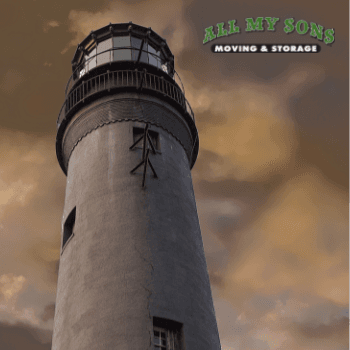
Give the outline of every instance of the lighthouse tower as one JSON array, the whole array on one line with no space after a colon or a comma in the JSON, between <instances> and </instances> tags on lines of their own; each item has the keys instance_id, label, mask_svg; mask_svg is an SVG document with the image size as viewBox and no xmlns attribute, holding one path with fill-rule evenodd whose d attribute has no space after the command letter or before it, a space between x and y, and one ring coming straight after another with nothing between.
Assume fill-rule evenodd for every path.
<instances>
[{"instance_id":1,"label":"lighthouse tower","mask_svg":"<svg viewBox=\"0 0 350 350\"><path fill-rule=\"evenodd\" d=\"M78 47L72 61L73 73L67 84L64 103L57 121L56 153L60 165L67 178L66 192L62 224L62 238L52 350L220 350L220 344L190 171L197 158L199 143L193 112L185 97L184 90L174 68L174 58L165 40L150 29L131 23L109 24L89 34Z\"/></svg>"}]
</instances>

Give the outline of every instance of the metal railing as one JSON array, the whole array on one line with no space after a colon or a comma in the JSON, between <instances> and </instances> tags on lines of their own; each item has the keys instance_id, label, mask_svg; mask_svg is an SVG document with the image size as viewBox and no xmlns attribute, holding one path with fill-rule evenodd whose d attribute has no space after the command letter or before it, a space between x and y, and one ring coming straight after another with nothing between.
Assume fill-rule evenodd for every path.
<instances>
[{"instance_id":1,"label":"metal railing","mask_svg":"<svg viewBox=\"0 0 350 350\"><path fill-rule=\"evenodd\" d=\"M128 87L143 88L159 92L169 97L183 107L184 109L191 117L194 121L194 114L181 89L175 81L171 83L162 77L152 74L146 72L146 70L142 71L134 70L118 70L116 71L108 71L102 74L93 77L85 81L81 80L81 83L77 86L67 95L64 103L60 111L57 122L58 126L60 125L65 117L78 103L91 96L104 90L109 90L113 88L124 87Z\"/></svg>"}]
</instances>

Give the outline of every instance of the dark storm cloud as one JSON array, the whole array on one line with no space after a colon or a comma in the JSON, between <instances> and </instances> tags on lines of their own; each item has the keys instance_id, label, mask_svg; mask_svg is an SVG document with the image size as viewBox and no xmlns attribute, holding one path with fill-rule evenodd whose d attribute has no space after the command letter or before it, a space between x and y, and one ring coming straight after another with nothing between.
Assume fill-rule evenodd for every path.
<instances>
[{"instance_id":1,"label":"dark storm cloud","mask_svg":"<svg viewBox=\"0 0 350 350\"><path fill-rule=\"evenodd\" d=\"M203 196L214 196L220 198L234 198L243 199L253 207L251 208L258 209L267 200L269 195L283 182L283 175L276 175L265 182L259 182L239 181L231 179L227 179L219 181L209 181L203 180L196 182L195 187ZM210 157L206 163L205 155L197 161L202 162L203 166L202 169L210 164Z\"/></svg>"},{"instance_id":2,"label":"dark storm cloud","mask_svg":"<svg viewBox=\"0 0 350 350\"><path fill-rule=\"evenodd\" d=\"M330 325L319 323L297 324L295 326L297 330L303 337L310 338L320 338L318 339L327 338L340 336L343 337L348 334L349 319L343 316L341 319L333 321Z\"/></svg>"},{"instance_id":3,"label":"dark storm cloud","mask_svg":"<svg viewBox=\"0 0 350 350\"><path fill-rule=\"evenodd\" d=\"M224 288L224 279L219 273L212 270L212 269L208 269L210 270L208 271L211 285L212 285L219 288ZM207 260L208 265L210 264L210 260L209 263Z\"/></svg>"},{"instance_id":4,"label":"dark storm cloud","mask_svg":"<svg viewBox=\"0 0 350 350\"><path fill-rule=\"evenodd\" d=\"M329 76L321 84L300 97L294 98L290 101L293 118L297 121L300 133L300 144L301 154L307 162L313 164L322 169L322 170L329 180L346 188L348 185L348 179L349 175L348 168L348 114L344 104L348 101L349 92L347 79L345 74L344 77L340 78Z\"/></svg>"},{"instance_id":5,"label":"dark storm cloud","mask_svg":"<svg viewBox=\"0 0 350 350\"><path fill-rule=\"evenodd\" d=\"M53 302L52 304L46 305L44 311L44 313L42 315L42 320L45 322L49 320L54 318L55 310L55 305Z\"/></svg>"},{"instance_id":6,"label":"dark storm cloud","mask_svg":"<svg viewBox=\"0 0 350 350\"><path fill-rule=\"evenodd\" d=\"M29 326L25 324L18 323L14 325L6 323L0 323L0 342L2 350L21 350L25 349L32 350L51 350L51 343L50 339L51 335L51 332L42 330L34 327Z\"/></svg>"}]
</instances>

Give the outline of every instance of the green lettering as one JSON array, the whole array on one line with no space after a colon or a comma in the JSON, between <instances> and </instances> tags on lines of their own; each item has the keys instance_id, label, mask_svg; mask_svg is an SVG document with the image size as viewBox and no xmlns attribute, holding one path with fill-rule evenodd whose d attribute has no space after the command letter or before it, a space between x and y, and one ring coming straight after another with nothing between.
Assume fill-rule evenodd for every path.
<instances>
[{"instance_id":1,"label":"green lettering","mask_svg":"<svg viewBox=\"0 0 350 350\"><path fill-rule=\"evenodd\" d=\"M326 37L324 41L326 44L330 44L334 42L335 40L333 33L334 35L334 29L327 29L325 32L325 37Z\"/></svg>"},{"instance_id":2,"label":"green lettering","mask_svg":"<svg viewBox=\"0 0 350 350\"><path fill-rule=\"evenodd\" d=\"M275 31L275 30L274 26L277 21L279 21L279 18L277 18L265 17L266 22L267 20L268 26L267 30L271 31Z\"/></svg>"},{"instance_id":3,"label":"green lettering","mask_svg":"<svg viewBox=\"0 0 350 350\"><path fill-rule=\"evenodd\" d=\"M259 30L257 31L262 31L264 30L262 25L263 17L257 17L256 21L254 22L253 18L246 18L247 28L246 27L246 32L254 31Z\"/></svg>"},{"instance_id":4,"label":"green lettering","mask_svg":"<svg viewBox=\"0 0 350 350\"><path fill-rule=\"evenodd\" d=\"M289 18L284 21L285 26L286 25L284 29L285 33L290 33L294 31L294 27L293 22L294 22L294 18Z\"/></svg>"},{"instance_id":5,"label":"green lettering","mask_svg":"<svg viewBox=\"0 0 350 350\"><path fill-rule=\"evenodd\" d=\"M303 20L299 20L301 21L298 21L296 27L296 31L299 32L297 33L302 35L304 34L308 31L309 27L307 22ZM304 25L304 29L302 31L301 28L302 23Z\"/></svg>"},{"instance_id":6,"label":"green lettering","mask_svg":"<svg viewBox=\"0 0 350 350\"><path fill-rule=\"evenodd\" d=\"M203 41L203 44L207 43L207 42L212 40L216 38L216 36L213 32L213 26L206 28L205 29L205 37Z\"/></svg>"},{"instance_id":7,"label":"green lettering","mask_svg":"<svg viewBox=\"0 0 350 350\"><path fill-rule=\"evenodd\" d=\"M228 21L229 25L229 30L228 34L232 34L241 32L240 31L240 28L239 27L235 27L235 24L236 20L230 20L232 21Z\"/></svg>"},{"instance_id":8,"label":"green lettering","mask_svg":"<svg viewBox=\"0 0 350 350\"><path fill-rule=\"evenodd\" d=\"M317 37L318 40L322 40L323 34L323 26L319 25L319 27L316 23L310 22L311 28L310 36L314 37L318 36Z\"/></svg>"},{"instance_id":9,"label":"green lettering","mask_svg":"<svg viewBox=\"0 0 350 350\"><path fill-rule=\"evenodd\" d=\"M222 23L218 23L217 25L218 31L217 37L227 36L228 34L226 29L223 29L224 23L223 21Z\"/></svg>"}]
</instances>

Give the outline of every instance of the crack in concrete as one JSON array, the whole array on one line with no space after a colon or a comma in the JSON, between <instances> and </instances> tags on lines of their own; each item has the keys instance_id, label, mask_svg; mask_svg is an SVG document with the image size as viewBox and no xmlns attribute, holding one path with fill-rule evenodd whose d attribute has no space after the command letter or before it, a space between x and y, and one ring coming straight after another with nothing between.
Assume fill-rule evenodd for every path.
<instances>
[{"instance_id":1,"label":"crack in concrete","mask_svg":"<svg viewBox=\"0 0 350 350\"><path fill-rule=\"evenodd\" d=\"M152 323L152 317L150 311L150 306L149 308L151 294L152 294L151 290L147 289L149 288L144 287L147 292L148 290L149 294L147 298L147 306L149 317ZM149 348L152 349L152 326L151 329L149 331L149 335L150 343Z\"/></svg>"},{"instance_id":2,"label":"crack in concrete","mask_svg":"<svg viewBox=\"0 0 350 350\"><path fill-rule=\"evenodd\" d=\"M145 286L141 286L149 293L147 299L147 305L148 315L151 322L151 327L149 330L149 338L150 342L149 345L149 349L152 349L152 333L153 327L152 318L150 310L150 300L152 293L152 291L146 287ZM154 270L152 263L145 258L143 256L139 250L137 249L136 242L134 246L136 252L138 253L140 257L146 264L147 267L147 265L151 267L151 276L152 278L152 273Z\"/></svg>"}]
</instances>

